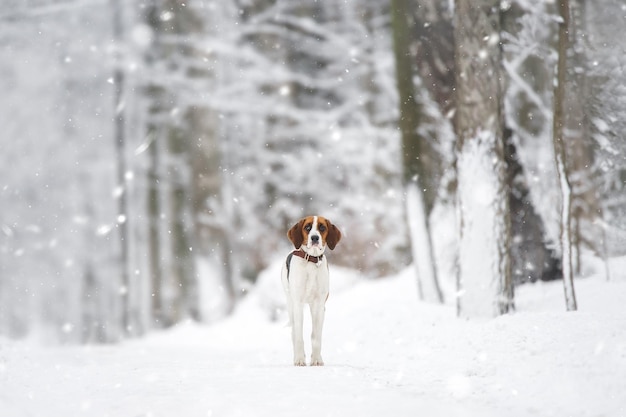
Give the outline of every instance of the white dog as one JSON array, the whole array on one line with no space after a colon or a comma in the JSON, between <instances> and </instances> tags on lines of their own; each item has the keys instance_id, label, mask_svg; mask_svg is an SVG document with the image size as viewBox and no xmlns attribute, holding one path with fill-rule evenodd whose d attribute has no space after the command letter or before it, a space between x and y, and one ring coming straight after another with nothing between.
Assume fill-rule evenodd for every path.
<instances>
[{"instance_id":1,"label":"white dog","mask_svg":"<svg viewBox=\"0 0 626 417\"><path fill-rule=\"evenodd\" d=\"M325 303L329 294L329 276L327 260L324 254L327 247L333 250L341 238L341 231L326 218L319 216L309 216L301 220L289 230L288 237L296 249L288 257L282 271L282 283L286 294L288 311L292 328L292 338L294 358L294 366L306 366L303 337L303 315L304 305L308 304L311 312L312 324L311 346L312 344L311 366L323 366L321 351L322 333L325 311Z\"/></svg>"}]
</instances>

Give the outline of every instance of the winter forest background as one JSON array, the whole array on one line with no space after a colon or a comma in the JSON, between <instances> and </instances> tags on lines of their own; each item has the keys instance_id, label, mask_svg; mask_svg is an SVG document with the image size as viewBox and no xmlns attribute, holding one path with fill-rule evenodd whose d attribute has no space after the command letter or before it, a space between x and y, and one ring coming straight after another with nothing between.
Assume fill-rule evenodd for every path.
<instances>
[{"instance_id":1,"label":"winter forest background","mask_svg":"<svg viewBox=\"0 0 626 417\"><path fill-rule=\"evenodd\" d=\"M228 314L269 264L288 253L286 230L302 216L319 212L341 227L345 238L332 255L332 264L357 269L363 278L379 278L416 264L416 289L424 300L456 303L459 315L495 315L514 309L514 287L530 281L567 278L583 269L581 253L589 251L602 258L626 254L626 140L626 7L622 0L479 0L330 0L318 1L280 0L5 0L0 8L0 112L2 130L0 160L0 335L67 342L111 342L190 319L212 322Z\"/></svg>"}]
</instances>

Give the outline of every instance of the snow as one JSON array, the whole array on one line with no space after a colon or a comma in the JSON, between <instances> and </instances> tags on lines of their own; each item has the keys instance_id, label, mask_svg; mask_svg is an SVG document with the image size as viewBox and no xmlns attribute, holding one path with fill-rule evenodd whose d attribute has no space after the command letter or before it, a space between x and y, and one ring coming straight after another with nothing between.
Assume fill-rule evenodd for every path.
<instances>
[{"instance_id":1,"label":"snow","mask_svg":"<svg viewBox=\"0 0 626 417\"><path fill-rule=\"evenodd\" d=\"M468 317L491 317L497 315L500 309L503 284L502 273L505 269L504 264L503 248L506 243L504 236L506 232L504 214L508 208L503 205L502 178L502 162L494 158L497 140L495 134L485 130L477 132L474 138L465 141L457 162L458 178L457 200L460 232L459 245L459 274L460 290L457 295L461 314ZM485 302L485 297L491 297L491 302Z\"/></svg>"},{"instance_id":2,"label":"snow","mask_svg":"<svg viewBox=\"0 0 626 417\"><path fill-rule=\"evenodd\" d=\"M331 267L331 282L335 283L328 301L323 349L326 367L292 367L289 334L284 317L272 322L263 306L268 283L251 292L232 317L210 327L185 322L174 329L118 345L46 347L26 342L0 341L0 415L10 417L35 416L310 416L381 415L404 416L624 416L626 411L623 382L626 375L626 314L622 305L626 294L626 278L623 274L626 259L612 260L615 279L607 282L598 272L576 281L580 312L565 312L561 283L541 283L519 287L516 296L518 312L494 319L470 320L456 318L454 306L419 303L411 267L394 277L345 285L344 278L353 283L355 272Z\"/></svg>"},{"instance_id":3,"label":"snow","mask_svg":"<svg viewBox=\"0 0 626 417\"><path fill-rule=\"evenodd\" d=\"M557 154L555 148L557 170L561 194L561 207L560 211L561 223L561 233L560 246L562 257L562 266L564 281L563 280L566 300L566 305L568 310L577 310L575 292L573 283L572 258L571 216L571 191L569 181L567 175L562 150ZM564 146L561 142L559 146Z\"/></svg>"},{"instance_id":4,"label":"snow","mask_svg":"<svg viewBox=\"0 0 626 417\"><path fill-rule=\"evenodd\" d=\"M443 295L438 285L438 279L436 275L432 245L429 236L431 236L424 210L424 205L421 192L418 188L417 183L410 183L406 188L406 198L408 223L413 257L418 279L418 287L421 300L430 301L438 301L443 300Z\"/></svg>"}]
</instances>

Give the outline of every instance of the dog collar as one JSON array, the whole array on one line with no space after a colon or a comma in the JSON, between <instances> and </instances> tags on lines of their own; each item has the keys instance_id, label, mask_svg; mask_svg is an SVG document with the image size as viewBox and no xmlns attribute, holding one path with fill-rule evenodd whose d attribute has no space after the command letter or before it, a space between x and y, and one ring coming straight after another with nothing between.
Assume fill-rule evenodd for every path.
<instances>
[{"instance_id":1,"label":"dog collar","mask_svg":"<svg viewBox=\"0 0 626 417\"><path fill-rule=\"evenodd\" d=\"M300 257L306 260L307 261L318 264L322 261L324 255L322 254L318 256L312 256L308 254L301 249L300 249L292 251L294 252L291 253L296 256Z\"/></svg>"}]
</instances>

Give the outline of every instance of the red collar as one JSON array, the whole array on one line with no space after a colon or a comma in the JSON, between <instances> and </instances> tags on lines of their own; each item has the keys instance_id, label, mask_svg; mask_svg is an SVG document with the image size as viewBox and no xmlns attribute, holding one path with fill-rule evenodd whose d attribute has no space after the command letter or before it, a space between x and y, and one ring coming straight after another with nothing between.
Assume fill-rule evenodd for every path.
<instances>
[{"instance_id":1,"label":"red collar","mask_svg":"<svg viewBox=\"0 0 626 417\"><path fill-rule=\"evenodd\" d=\"M301 249L300 249L292 251L294 252L291 253L296 256L300 257L308 261L316 264L322 261L324 255L322 254L319 256L312 256L308 254Z\"/></svg>"}]
</instances>

